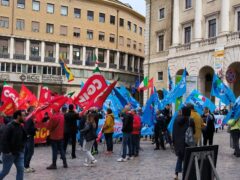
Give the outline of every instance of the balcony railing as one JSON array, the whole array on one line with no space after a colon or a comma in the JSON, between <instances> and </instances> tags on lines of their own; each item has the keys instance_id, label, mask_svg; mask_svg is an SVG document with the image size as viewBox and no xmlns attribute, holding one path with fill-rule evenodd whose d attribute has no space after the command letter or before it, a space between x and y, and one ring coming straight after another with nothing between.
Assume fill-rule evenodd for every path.
<instances>
[{"instance_id":1,"label":"balcony railing","mask_svg":"<svg viewBox=\"0 0 240 180\"><path fill-rule=\"evenodd\" d=\"M23 60L27 59L26 58L26 55L22 54L14 54L14 59Z\"/></svg>"},{"instance_id":2,"label":"balcony railing","mask_svg":"<svg viewBox=\"0 0 240 180\"><path fill-rule=\"evenodd\" d=\"M119 69L121 70L125 70L125 66L120 66Z\"/></svg>"},{"instance_id":3,"label":"balcony railing","mask_svg":"<svg viewBox=\"0 0 240 180\"><path fill-rule=\"evenodd\" d=\"M86 65L89 66L95 66L95 61L86 61Z\"/></svg>"},{"instance_id":4,"label":"balcony railing","mask_svg":"<svg viewBox=\"0 0 240 180\"><path fill-rule=\"evenodd\" d=\"M187 44L180 45L176 47L176 52L179 52L189 50L191 49L191 43L187 43Z\"/></svg>"},{"instance_id":5,"label":"balcony railing","mask_svg":"<svg viewBox=\"0 0 240 180\"><path fill-rule=\"evenodd\" d=\"M227 40L228 42L238 40L240 39L240 32L234 32L228 35L227 36Z\"/></svg>"},{"instance_id":6,"label":"balcony railing","mask_svg":"<svg viewBox=\"0 0 240 180\"><path fill-rule=\"evenodd\" d=\"M83 64L82 61L78 60L73 60L73 64L78 65L82 65Z\"/></svg>"},{"instance_id":7,"label":"balcony railing","mask_svg":"<svg viewBox=\"0 0 240 180\"><path fill-rule=\"evenodd\" d=\"M98 66L104 68L106 68L106 63L100 62L99 62Z\"/></svg>"},{"instance_id":8,"label":"balcony railing","mask_svg":"<svg viewBox=\"0 0 240 180\"><path fill-rule=\"evenodd\" d=\"M126 68L129 70L127 71L132 71L134 69L131 67Z\"/></svg>"},{"instance_id":9,"label":"balcony railing","mask_svg":"<svg viewBox=\"0 0 240 180\"><path fill-rule=\"evenodd\" d=\"M117 69L117 65L112 63L111 62L109 66L111 67L109 68Z\"/></svg>"},{"instance_id":10,"label":"balcony railing","mask_svg":"<svg viewBox=\"0 0 240 180\"><path fill-rule=\"evenodd\" d=\"M46 62L50 62L55 63L55 58L53 57L45 57L44 60Z\"/></svg>"},{"instance_id":11,"label":"balcony railing","mask_svg":"<svg viewBox=\"0 0 240 180\"><path fill-rule=\"evenodd\" d=\"M134 72L137 73L139 72L138 68L134 68Z\"/></svg>"},{"instance_id":12,"label":"balcony railing","mask_svg":"<svg viewBox=\"0 0 240 180\"><path fill-rule=\"evenodd\" d=\"M32 61L41 61L41 57L39 56L30 56L29 60L30 59Z\"/></svg>"},{"instance_id":13,"label":"balcony railing","mask_svg":"<svg viewBox=\"0 0 240 180\"><path fill-rule=\"evenodd\" d=\"M212 37L214 38L211 38L200 41L200 47L211 45L218 43L217 42L217 37Z\"/></svg>"},{"instance_id":14,"label":"balcony railing","mask_svg":"<svg viewBox=\"0 0 240 180\"><path fill-rule=\"evenodd\" d=\"M0 53L0 58L4 58L8 59L10 57L9 53Z\"/></svg>"}]
</instances>

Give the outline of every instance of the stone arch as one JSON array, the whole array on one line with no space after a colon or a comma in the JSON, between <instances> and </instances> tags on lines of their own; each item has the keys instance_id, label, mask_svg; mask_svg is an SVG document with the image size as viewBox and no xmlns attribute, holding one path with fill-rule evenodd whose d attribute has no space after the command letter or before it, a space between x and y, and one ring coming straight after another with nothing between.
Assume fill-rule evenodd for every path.
<instances>
[{"instance_id":1,"label":"stone arch","mask_svg":"<svg viewBox=\"0 0 240 180\"><path fill-rule=\"evenodd\" d=\"M227 73L230 68L235 74L236 76L236 79L234 83L232 83L228 82L229 85L232 89L236 97L238 97L240 94L240 62L233 62L233 63L229 65L226 71L225 77L227 81Z\"/></svg>"},{"instance_id":2,"label":"stone arch","mask_svg":"<svg viewBox=\"0 0 240 180\"><path fill-rule=\"evenodd\" d=\"M176 76L181 76L183 74L184 70L185 69L180 69L176 72ZM187 73L187 77L189 75L188 71Z\"/></svg>"}]
</instances>

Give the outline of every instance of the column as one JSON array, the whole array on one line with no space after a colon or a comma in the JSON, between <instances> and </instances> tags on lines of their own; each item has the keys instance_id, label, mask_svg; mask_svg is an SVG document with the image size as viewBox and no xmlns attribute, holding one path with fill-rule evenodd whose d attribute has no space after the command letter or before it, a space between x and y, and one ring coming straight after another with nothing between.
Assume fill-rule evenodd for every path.
<instances>
[{"instance_id":1,"label":"column","mask_svg":"<svg viewBox=\"0 0 240 180\"><path fill-rule=\"evenodd\" d=\"M220 22L221 26L221 34L225 34L229 32L229 21L230 17L229 15L230 1L228 0L222 0L221 5L221 24Z\"/></svg>"},{"instance_id":2,"label":"column","mask_svg":"<svg viewBox=\"0 0 240 180\"><path fill-rule=\"evenodd\" d=\"M41 62L44 62L45 54L45 42L43 40L41 43Z\"/></svg>"},{"instance_id":3,"label":"column","mask_svg":"<svg viewBox=\"0 0 240 180\"><path fill-rule=\"evenodd\" d=\"M135 56L132 56L132 60L130 61L132 61L131 65L132 67L132 71L135 72L135 67L134 66L135 60Z\"/></svg>"},{"instance_id":4,"label":"column","mask_svg":"<svg viewBox=\"0 0 240 180\"><path fill-rule=\"evenodd\" d=\"M98 60L98 48L96 46L95 50L95 54L97 58L97 62ZM97 65L99 64L95 63L95 67L99 66Z\"/></svg>"},{"instance_id":5,"label":"column","mask_svg":"<svg viewBox=\"0 0 240 180\"><path fill-rule=\"evenodd\" d=\"M54 62L59 63L59 43L56 43L56 55L55 53L56 61Z\"/></svg>"},{"instance_id":6,"label":"column","mask_svg":"<svg viewBox=\"0 0 240 180\"><path fill-rule=\"evenodd\" d=\"M124 62L126 72L128 69L128 54L126 52L125 57L125 61Z\"/></svg>"},{"instance_id":7,"label":"column","mask_svg":"<svg viewBox=\"0 0 240 180\"><path fill-rule=\"evenodd\" d=\"M172 34L173 38L173 46L175 46L179 44L179 0L174 0L173 9L173 36Z\"/></svg>"},{"instance_id":8,"label":"column","mask_svg":"<svg viewBox=\"0 0 240 180\"><path fill-rule=\"evenodd\" d=\"M27 39L26 42L26 60L29 60L30 54L30 40Z\"/></svg>"},{"instance_id":9,"label":"column","mask_svg":"<svg viewBox=\"0 0 240 180\"><path fill-rule=\"evenodd\" d=\"M110 51L111 50L107 49L106 58L106 65L107 63L106 67L109 68L110 68Z\"/></svg>"},{"instance_id":10,"label":"column","mask_svg":"<svg viewBox=\"0 0 240 180\"><path fill-rule=\"evenodd\" d=\"M70 49L69 58L69 64L73 64L73 45L71 43L70 47L69 51Z\"/></svg>"},{"instance_id":11,"label":"column","mask_svg":"<svg viewBox=\"0 0 240 180\"><path fill-rule=\"evenodd\" d=\"M138 73L140 73L140 69L141 59L142 58L138 57Z\"/></svg>"},{"instance_id":12,"label":"column","mask_svg":"<svg viewBox=\"0 0 240 180\"><path fill-rule=\"evenodd\" d=\"M194 39L195 41L203 39L202 38L202 0L196 0L195 3L195 18L194 22L195 34Z\"/></svg>"},{"instance_id":13,"label":"column","mask_svg":"<svg viewBox=\"0 0 240 180\"><path fill-rule=\"evenodd\" d=\"M81 65L85 66L86 64L86 48L87 47L83 46L83 64Z\"/></svg>"},{"instance_id":14,"label":"column","mask_svg":"<svg viewBox=\"0 0 240 180\"><path fill-rule=\"evenodd\" d=\"M9 55L10 53L10 59L13 59L14 55L14 39L12 36L10 39L10 50Z\"/></svg>"},{"instance_id":15,"label":"column","mask_svg":"<svg viewBox=\"0 0 240 180\"><path fill-rule=\"evenodd\" d=\"M119 63L120 59L120 52L118 50L115 57L115 64L117 65L117 69L119 69L119 67L120 61Z\"/></svg>"}]
</instances>

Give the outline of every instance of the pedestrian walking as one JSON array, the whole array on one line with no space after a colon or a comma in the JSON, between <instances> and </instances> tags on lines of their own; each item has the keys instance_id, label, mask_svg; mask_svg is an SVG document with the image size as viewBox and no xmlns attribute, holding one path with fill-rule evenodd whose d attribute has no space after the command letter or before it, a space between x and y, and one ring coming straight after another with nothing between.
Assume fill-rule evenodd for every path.
<instances>
[{"instance_id":1,"label":"pedestrian walking","mask_svg":"<svg viewBox=\"0 0 240 180\"><path fill-rule=\"evenodd\" d=\"M207 144L212 145L213 143L213 138L215 130L215 120L214 115L210 113L209 109L206 107L205 106L204 111L203 120L205 124L205 126L202 131L203 135L203 145L206 146Z\"/></svg>"},{"instance_id":2,"label":"pedestrian walking","mask_svg":"<svg viewBox=\"0 0 240 180\"><path fill-rule=\"evenodd\" d=\"M107 150L106 154L108 155L113 153L113 140L114 126L115 122L114 124L114 114L113 116L112 111L111 109L107 109L107 113L105 122L103 126L103 130L102 130L104 134L105 140L106 140Z\"/></svg>"},{"instance_id":3,"label":"pedestrian walking","mask_svg":"<svg viewBox=\"0 0 240 180\"><path fill-rule=\"evenodd\" d=\"M138 157L139 153L140 143L140 139L141 123L141 119L139 115L137 114L136 110L132 110L133 120L133 124L132 139L132 156L137 157Z\"/></svg>"},{"instance_id":4,"label":"pedestrian walking","mask_svg":"<svg viewBox=\"0 0 240 180\"><path fill-rule=\"evenodd\" d=\"M97 126L95 120L95 115L93 113L89 113L87 116L86 125L85 123L85 128L81 130L81 132L84 136L83 151L87 152L86 153L85 159L84 166L89 166L93 165L97 163L97 161L93 155L92 156L91 150L95 141L97 137L96 132L96 128Z\"/></svg>"},{"instance_id":5,"label":"pedestrian walking","mask_svg":"<svg viewBox=\"0 0 240 180\"><path fill-rule=\"evenodd\" d=\"M3 165L2 170L0 173L0 178L1 180L5 178L8 174L13 164L15 164L17 170L16 179L17 180L23 180L24 178L24 145L26 141L26 134L24 129L22 125L24 123L25 113L20 110L17 110L13 115L13 121L8 124L2 135L1 141L2 153L3 153L2 157Z\"/></svg>"},{"instance_id":6,"label":"pedestrian walking","mask_svg":"<svg viewBox=\"0 0 240 180\"><path fill-rule=\"evenodd\" d=\"M230 119L227 124L230 126L230 135L232 136L233 142L234 154L236 157L240 157L239 141L240 135L240 119L234 120L236 119Z\"/></svg>"}]
</instances>

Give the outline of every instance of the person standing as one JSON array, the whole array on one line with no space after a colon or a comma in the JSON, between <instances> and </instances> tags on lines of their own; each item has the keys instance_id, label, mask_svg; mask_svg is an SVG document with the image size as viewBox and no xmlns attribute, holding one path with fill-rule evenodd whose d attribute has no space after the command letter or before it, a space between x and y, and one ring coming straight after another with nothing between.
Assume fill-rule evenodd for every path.
<instances>
[{"instance_id":1,"label":"person standing","mask_svg":"<svg viewBox=\"0 0 240 180\"><path fill-rule=\"evenodd\" d=\"M84 166L89 166L93 165L97 163L97 161L93 155L92 156L91 150L94 143L97 137L96 132L96 126L97 128L95 121L95 115L93 113L89 113L87 116L87 120L84 129L81 130L81 132L84 136L84 140L83 151L87 152L86 153L86 156Z\"/></svg>"},{"instance_id":2,"label":"person standing","mask_svg":"<svg viewBox=\"0 0 240 180\"><path fill-rule=\"evenodd\" d=\"M184 158L185 153L185 149L187 146L185 140L186 132L189 126L190 127L191 127L193 131L193 135L194 133L195 128L194 125L194 121L190 118L191 112L190 108L186 106L184 106L181 111L181 114L183 115L178 115L174 123L173 130L173 141L176 157L177 155L177 159L175 171L175 180L178 180L178 174L182 172L182 166Z\"/></svg>"},{"instance_id":3,"label":"person standing","mask_svg":"<svg viewBox=\"0 0 240 180\"><path fill-rule=\"evenodd\" d=\"M236 120L234 119L230 119L227 124L230 126L230 133L232 137L233 141L234 154L236 157L240 157L239 141L240 135L240 119Z\"/></svg>"},{"instance_id":4,"label":"person standing","mask_svg":"<svg viewBox=\"0 0 240 180\"><path fill-rule=\"evenodd\" d=\"M157 116L155 125L154 130L155 136L156 148L153 150L158 150L160 149L160 145L163 150L165 150L164 140L163 137L164 133L166 130L166 120L164 116L161 112L161 111L158 110L157 112Z\"/></svg>"},{"instance_id":5,"label":"person standing","mask_svg":"<svg viewBox=\"0 0 240 180\"><path fill-rule=\"evenodd\" d=\"M203 133L203 145L206 146L207 144L212 145L213 143L213 138L215 130L215 120L214 115L210 113L209 109L206 107L205 106L204 111L203 120L205 124L205 128L204 126L202 133Z\"/></svg>"},{"instance_id":6,"label":"person standing","mask_svg":"<svg viewBox=\"0 0 240 180\"><path fill-rule=\"evenodd\" d=\"M103 130L102 130L104 134L106 142L107 147L107 151L106 154L112 154L113 152L113 140L114 126L115 122L114 124L114 114L113 116L112 111L111 109L107 109L107 113L105 122L103 126Z\"/></svg>"},{"instance_id":7,"label":"person standing","mask_svg":"<svg viewBox=\"0 0 240 180\"><path fill-rule=\"evenodd\" d=\"M136 110L132 110L133 118L133 124L132 139L132 156L138 157L139 153L140 143L140 137L141 123L141 119L139 115L137 114Z\"/></svg>"},{"instance_id":8,"label":"person standing","mask_svg":"<svg viewBox=\"0 0 240 180\"><path fill-rule=\"evenodd\" d=\"M63 161L63 166L64 168L68 168L68 167L65 154L63 145L64 133L64 115L57 110L53 110L53 114L49 121L47 122L46 126L49 131L49 138L51 143L52 151L52 164L45 169L51 170L56 169L57 169L57 164L56 166L58 152L60 152L61 157Z\"/></svg>"},{"instance_id":9,"label":"person standing","mask_svg":"<svg viewBox=\"0 0 240 180\"><path fill-rule=\"evenodd\" d=\"M64 150L66 154L67 146L68 144L70 139L71 139L72 147L72 154L71 152L72 159L75 159L76 157L76 143L77 125L77 121L79 118L79 114L77 114L74 110L74 105L72 104L69 105L69 110L64 116L64 121L65 119L64 126Z\"/></svg>"},{"instance_id":10,"label":"person standing","mask_svg":"<svg viewBox=\"0 0 240 180\"><path fill-rule=\"evenodd\" d=\"M24 158L24 163L25 173L28 173L35 172L35 170L34 168L30 168L30 162L34 153L34 138L37 128L36 130L34 119L32 116L31 118L26 121L24 125L24 128L27 135L27 140L25 145ZM27 113L30 114L34 111L34 106L33 108L32 106L28 108Z\"/></svg>"},{"instance_id":11,"label":"person standing","mask_svg":"<svg viewBox=\"0 0 240 180\"><path fill-rule=\"evenodd\" d=\"M1 180L5 178L9 172L13 164L15 164L17 170L16 179L17 180L23 180L24 178L24 145L26 141L26 134L24 129L22 125L24 122L25 114L23 111L19 110L13 114L13 118L14 120L6 126L6 128L3 133L1 141L2 145L2 149L3 157L2 155L3 166L2 170L0 173L0 178Z\"/></svg>"},{"instance_id":12,"label":"person standing","mask_svg":"<svg viewBox=\"0 0 240 180\"><path fill-rule=\"evenodd\" d=\"M131 134L133 130L133 116L130 111L130 107L128 106L127 105L124 109L122 115L121 113L122 125L122 131L123 135L122 140L122 157L117 160L119 162L124 162L128 160L129 159L133 159L132 154L132 136ZM129 158L125 157L127 156L127 148L128 146Z\"/></svg>"}]
</instances>

